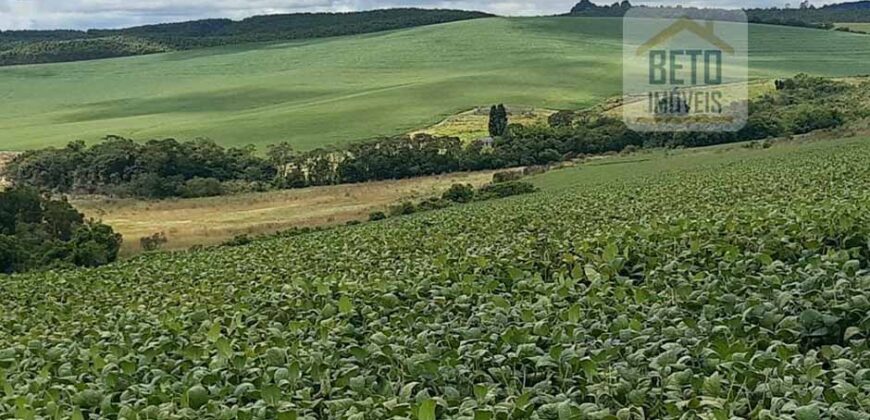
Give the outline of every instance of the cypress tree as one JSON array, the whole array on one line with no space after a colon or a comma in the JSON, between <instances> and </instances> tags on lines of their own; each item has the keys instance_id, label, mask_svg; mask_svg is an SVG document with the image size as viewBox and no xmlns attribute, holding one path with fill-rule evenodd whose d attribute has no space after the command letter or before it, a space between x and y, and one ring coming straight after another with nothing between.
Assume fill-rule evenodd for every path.
<instances>
[{"instance_id":1,"label":"cypress tree","mask_svg":"<svg viewBox=\"0 0 870 420\"><path fill-rule=\"evenodd\" d=\"M493 137L497 137L502 136L506 133L508 124L508 117L506 109L502 103L498 105L491 106L489 118L489 134Z\"/></svg>"}]
</instances>

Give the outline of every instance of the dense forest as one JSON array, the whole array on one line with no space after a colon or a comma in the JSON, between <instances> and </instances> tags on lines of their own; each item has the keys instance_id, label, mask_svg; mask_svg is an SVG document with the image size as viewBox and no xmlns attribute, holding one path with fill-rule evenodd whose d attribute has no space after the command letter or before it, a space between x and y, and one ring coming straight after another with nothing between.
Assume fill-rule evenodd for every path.
<instances>
[{"instance_id":1,"label":"dense forest","mask_svg":"<svg viewBox=\"0 0 870 420\"><path fill-rule=\"evenodd\" d=\"M823 29L833 29L835 23L856 22L870 22L870 1L833 4L817 8L805 0L794 8L751 8L743 9L749 22L753 23L808 27ZM588 0L583 0L574 6L569 14L575 16L598 17L620 17L633 7L628 0L602 6L597 5ZM731 20L730 12L721 13L717 10L688 7L671 8L675 15L688 16L697 19Z\"/></svg>"},{"instance_id":2,"label":"dense forest","mask_svg":"<svg viewBox=\"0 0 870 420\"><path fill-rule=\"evenodd\" d=\"M172 49L160 43L139 38L120 36L111 36L102 38L91 38L54 41L40 41L15 44L8 49L0 51L0 65L32 64L58 62L87 60L159 53L172 51Z\"/></svg>"},{"instance_id":3,"label":"dense forest","mask_svg":"<svg viewBox=\"0 0 870 420\"><path fill-rule=\"evenodd\" d=\"M0 191L0 273L22 272L40 268L44 269L67 266L81 266L92 267L106 264L116 260L121 243L121 236L113 232L112 228L98 222L88 220L65 201L46 198L34 190L25 188L16 188L6 191Z\"/></svg>"},{"instance_id":4,"label":"dense forest","mask_svg":"<svg viewBox=\"0 0 870 420\"><path fill-rule=\"evenodd\" d=\"M314 38L359 34L421 26L491 16L485 13L454 10L432 10L405 8L346 13L306 13L257 16L238 21L227 19L213 19L142 26L122 29L77 31L67 30L45 31L0 31L0 65L4 65L72 61L146 54L232 44Z\"/></svg>"},{"instance_id":5,"label":"dense forest","mask_svg":"<svg viewBox=\"0 0 870 420\"><path fill-rule=\"evenodd\" d=\"M271 145L264 155L257 154L254 148L224 148L209 140L182 142L170 139L140 143L120 137L109 137L92 147L76 141L63 148L51 148L27 152L18 156L7 166L5 175L16 185L29 186L56 193L90 193L151 198L212 196L237 192L338 184L413 177L459 171L494 169L533 165L544 165L585 155L619 152L628 149L671 147L695 147L808 133L815 130L837 127L847 122L870 117L870 111L859 98L870 91L870 83L854 86L838 81L801 75L795 78L777 81L776 91L749 102L750 115L747 126L738 132L690 133L639 133L629 130L620 119L587 112L562 111L552 116L546 126L509 125L503 135L490 142L478 141L467 144L456 138L425 135L392 137L354 144L344 148L296 151L287 143Z\"/></svg>"}]
</instances>

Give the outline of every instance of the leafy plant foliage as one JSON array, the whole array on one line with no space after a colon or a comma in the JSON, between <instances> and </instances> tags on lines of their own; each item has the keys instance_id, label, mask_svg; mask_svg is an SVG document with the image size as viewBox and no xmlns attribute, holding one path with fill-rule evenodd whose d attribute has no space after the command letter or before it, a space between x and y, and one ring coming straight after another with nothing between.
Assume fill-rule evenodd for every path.
<instances>
[{"instance_id":1,"label":"leafy plant foliage","mask_svg":"<svg viewBox=\"0 0 870 420\"><path fill-rule=\"evenodd\" d=\"M690 169L672 169L661 174L469 205L392 220L188 254L153 254L94 270L51 272L0 278L0 418L279 419L639 419L643 418L866 419L870 401L870 143L855 140L811 143L785 154L776 147L758 150L745 159Z\"/></svg>"}]
</instances>

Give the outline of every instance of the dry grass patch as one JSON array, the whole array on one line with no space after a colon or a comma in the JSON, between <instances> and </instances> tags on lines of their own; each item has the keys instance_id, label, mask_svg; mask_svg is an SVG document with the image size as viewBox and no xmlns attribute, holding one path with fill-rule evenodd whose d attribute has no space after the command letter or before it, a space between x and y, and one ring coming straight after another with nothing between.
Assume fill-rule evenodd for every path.
<instances>
[{"instance_id":1,"label":"dry grass patch","mask_svg":"<svg viewBox=\"0 0 870 420\"><path fill-rule=\"evenodd\" d=\"M146 201L131 199L114 199L102 197L83 197L72 200L73 205L88 216L102 220L124 236L123 255L128 256L141 252L139 239L160 232L165 233L169 241L164 247L170 249L185 249L195 245L215 245L238 235L271 233L294 227L339 225L352 220L365 220L371 212L384 210L391 205L404 200L414 200L439 195L455 183L468 183L478 186L491 182L493 171L461 173L402 180L331 186L196 199L180 199L160 201Z\"/></svg>"},{"instance_id":2,"label":"dry grass patch","mask_svg":"<svg viewBox=\"0 0 870 420\"><path fill-rule=\"evenodd\" d=\"M414 135L423 133L432 135L457 137L464 141L468 142L489 136L488 127L490 109L486 107L477 107L477 108L451 116L439 123L428 128L410 133ZM546 109L507 105L510 124L532 125L541 124L547 124L548 117L556 111Z\"/></svg>"},{"instance_id":3,"label":"dry grass patch","mask_svg":"<svg viewBox=\"0 0 870 420\"><path fill-rule=\"evenodd\" d=\"M8 182L4 176L3 177L3 172L5 168L6 164L7 164L18 154L13 152L0 152L0 190L9 186Z\"/></svg>"},{"instance_id":4,"label":"dry grass patch","mask_svg":"<svg viewBox=\"0 0 870 420\"><path fill-rule=\"evenodd\" d=\"M870 23L857 23L853 22L851 23L837 23L834 25L838 28L847 28L854 31L859 31L866 32L870 33Z\"/></svg>"}]
</instances>

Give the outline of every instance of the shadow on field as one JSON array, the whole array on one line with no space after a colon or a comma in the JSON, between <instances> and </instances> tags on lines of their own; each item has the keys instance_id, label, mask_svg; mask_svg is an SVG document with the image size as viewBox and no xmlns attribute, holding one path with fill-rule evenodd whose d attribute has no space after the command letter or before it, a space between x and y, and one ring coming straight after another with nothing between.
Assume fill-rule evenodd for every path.
<instances>
[{"instance_id":1,"label":"shadow on field","mask_svg":"<svg viewBox=\"0 0 870 420\"><path fill-rule=\"evenodd\" d=\"M329 91L317 90L252 89L239 88L226 90L190 93L164 97L141 99L123 99L83 104L81 109L65 114L58 118L59 122L68 123L159 114L209 112L236 112L295 101L312 99L327 95Z\"/></svg>"}]
</instances>

